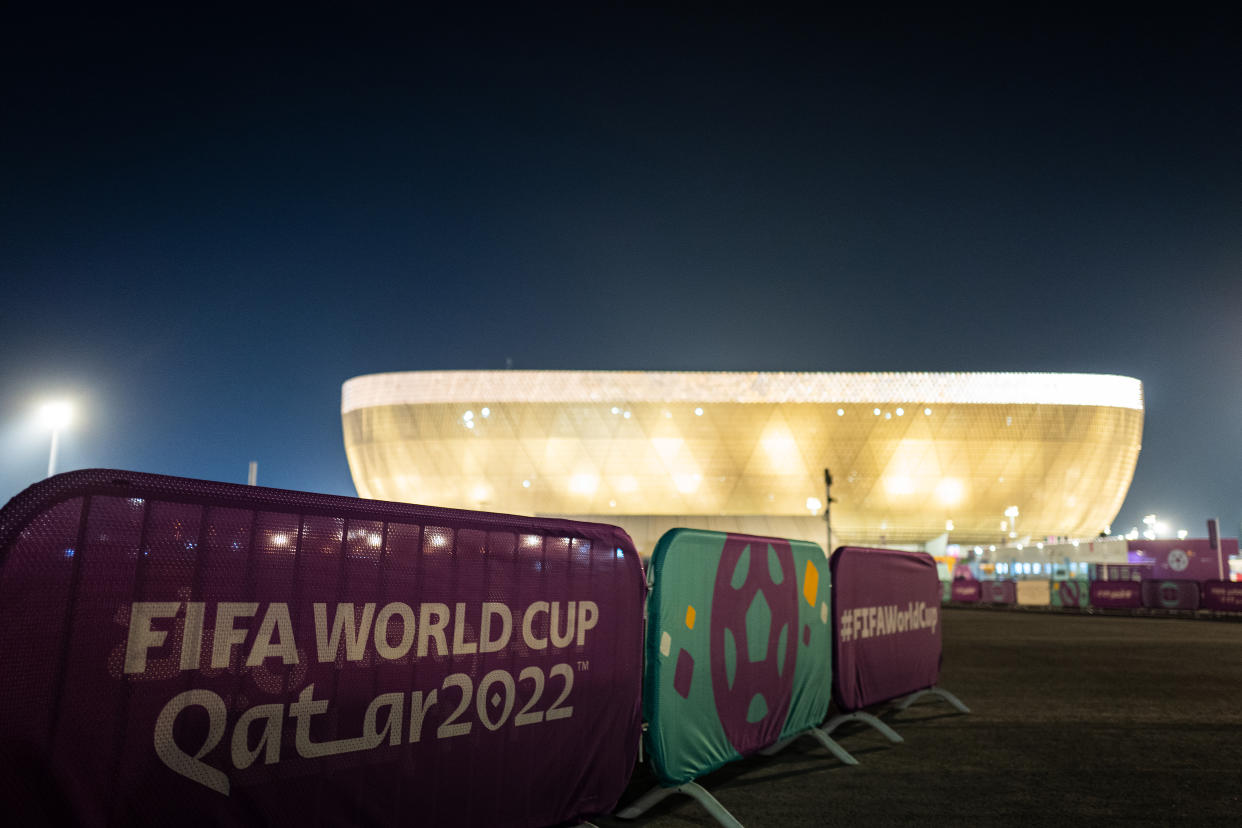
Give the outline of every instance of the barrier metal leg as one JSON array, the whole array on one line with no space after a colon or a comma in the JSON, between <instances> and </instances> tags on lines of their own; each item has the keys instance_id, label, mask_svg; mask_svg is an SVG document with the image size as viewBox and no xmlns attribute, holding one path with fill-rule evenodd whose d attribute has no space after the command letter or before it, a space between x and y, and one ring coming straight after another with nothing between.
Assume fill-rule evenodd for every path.
<instances>
[{"instance_id":1,"label":"barrier metal leg","mask_svg":"<svg viewBox=\"0 0 1242 828\"><path fill-rule=\"evenodd\" d=\"M657 804L675 793L680 793L690 796L702 805L712 818L725 828L744 828L740 822L703 787L694 782L690 782L670 787L657 786L624 809L617 812L616 816L625 819L635 819Z\"/></svg>"},{"instance_id":2,"label":"barrier metal leg","mask_svg":"<svg viewBox=\"0 0 1242 828\"><path fill-rule=\"evenodd\" d=\"M837 715L827 722L821 729L826 736L843 723L850 721L858 721L869 725L881 733L892 743L901 743L905 740L885 723L871 714L863 712Z\"/></svg>"},{"instance_id":3,"label":"barrier metal leg","mask_svg":"<svg viewBox=\"0 0 1242 828\"><path fill-rule=\"evenodd\" d=\"M937 687L931 687L912 694L904 699L895 706L899 710L904 710L911 706L917 699L926 694L930 694L941 698L960 712L964 714L968 714L972 711L965 705L951 692Z\"/></svg>"},{"instance_id":4,"label":"barrier metal leg","mask_svg":"<svg viewBox=\"0 0 1242 828\"><path fill-rule=\"evenodd\" d=\"M775 755L801 736L808 735L814 738L840 761L846 765L857 765L858 761L824 731L817 727L813 727L782 740L764 749L759 751L760 755L767 756Z\"/></svg>"}]
</instances>

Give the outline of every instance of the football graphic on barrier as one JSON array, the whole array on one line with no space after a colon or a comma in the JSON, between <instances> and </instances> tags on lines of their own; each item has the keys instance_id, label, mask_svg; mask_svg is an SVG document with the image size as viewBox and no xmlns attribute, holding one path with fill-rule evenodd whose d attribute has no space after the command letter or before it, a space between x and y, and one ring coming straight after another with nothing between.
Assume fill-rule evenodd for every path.
<instances>
[{"instance_id":1,"label":"football graphic on barrier","mask_svg":"<svg viewBox=\"0 0 1242 828\"><path fill-rule=\"evenodd\" d=\"M788 541L771 542L730 535L724 546L716 576L712 602L711 633L711 669L713 693L719 718L726 736L735 749L744 754L773 743L784 723L792 693L798 638L798 589L793 554Z\"/></svg>"}]
</instances>

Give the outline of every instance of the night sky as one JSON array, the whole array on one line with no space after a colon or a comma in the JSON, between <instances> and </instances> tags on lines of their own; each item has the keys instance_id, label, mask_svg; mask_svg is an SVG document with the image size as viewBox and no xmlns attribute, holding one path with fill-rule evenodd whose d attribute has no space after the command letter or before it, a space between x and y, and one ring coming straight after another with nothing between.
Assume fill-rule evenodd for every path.
<instances>
[{"instance_id":1,"label":"night sky","mask_svg":"<svg viewBox=\"0 0 1242 828\"><path fill-rule=\"evenodd\" d=\"M0 25L0 286L0 501L44 475L49 439L30 422L40 399L67 394L82 411L61 442L61 469L104 466L241 482L254 459L263 485L354 495L340 435L340 383L357 374L398 370L517 368L838 371L1035 371L1120 373L1143 380L1147 405L1143 449L1116 531L1153 512L1200 537L1210 515L1236 535L1242 512L1242 30L1225 19L956 18L892 11L870 19L679 7L677 12L559 8L501 12L476 4L465 17L301 9L288 18L186 16L185 10L14 20Z\"/></svg>"}]
</instances>

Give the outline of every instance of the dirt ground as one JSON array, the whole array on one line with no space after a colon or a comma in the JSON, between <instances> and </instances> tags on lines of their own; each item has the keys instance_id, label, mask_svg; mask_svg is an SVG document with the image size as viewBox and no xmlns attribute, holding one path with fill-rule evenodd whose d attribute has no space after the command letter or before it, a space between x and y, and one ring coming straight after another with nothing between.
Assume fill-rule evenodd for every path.
<instances>
[{"instance_id":1,"label":"dirt ground","mask_svg":"<svg viewBox=\"0 0 1242 828\"><path fill-rule=\"evenodd\" d=\"M1093 825L1242 825L1242 623L1179 619L1074 615L1037 612L947 608L942 612L944 657L940 686L954 692L973 712L964 716L942 701L925 699L904 712L886 711L881 715L906 741L892 745L875 730L850 723L833 735L861 764L846 767L810 738L803 738L773 758L750 757L699 780L745 826L1053 825L1083 822ZM635 821L596 817L594 825L638 828L716 824L699 803L676 794ZM656 784L645 767L639 766L621 803L622 807Z\"/></svg>"}]
</instances>

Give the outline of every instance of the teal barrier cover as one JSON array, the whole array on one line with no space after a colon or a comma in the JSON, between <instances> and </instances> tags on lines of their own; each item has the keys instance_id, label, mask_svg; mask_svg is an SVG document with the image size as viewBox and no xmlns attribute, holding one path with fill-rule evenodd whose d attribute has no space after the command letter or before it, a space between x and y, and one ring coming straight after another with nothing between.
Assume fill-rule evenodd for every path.
<instances>
[{"instance_id":1,"label":"teal barrier cover","mask_svg":"<svg viewBox=\"0 0 1242 828\"><path fill-rule=\"evenodd\" d=\"M1052 582L1050 593L1050 603L1051 607L1072 608L1085 608L1090 606L1089 593L1090 580L1083 578L1076 578Z\"/></svg>"},{"instance_id":2,"label":"teal barrier cover","mask_svg":"<svg viewBox=\"0 0 1242 828\"><path fill-rule=\"evenodd\" d=\"M940 580L941 604L948 604L952 599L952 581Z\"/></svg>"},{"instance_id":3,"label":"teal barrier cover","mask_svg":"<svg viewBox=\"0 0 1242 828\"><path fill-rule=\"evenodd\" d=\"M820 546L807 542L675 528L660 538L651 561L654 584L649 598L643 702L648 728L646 744L657 775L665 785L681 784L822 722L831 694L831 617L828 561Z\"/></svg>"}]
</instances>

